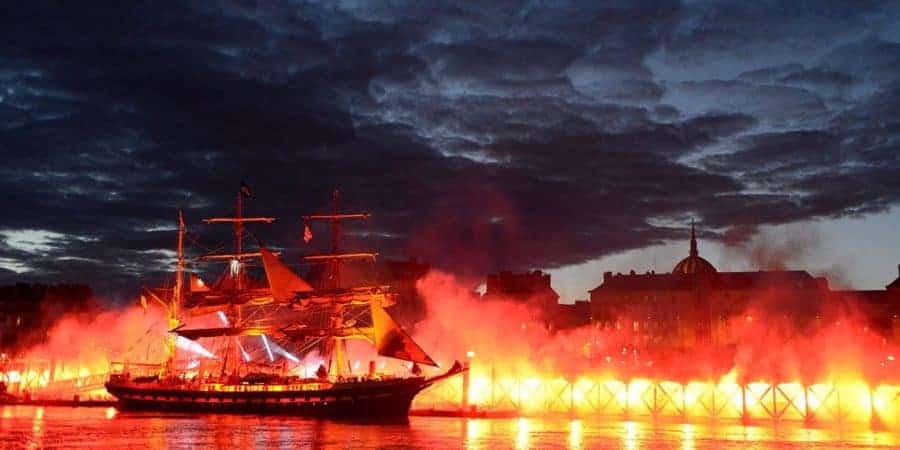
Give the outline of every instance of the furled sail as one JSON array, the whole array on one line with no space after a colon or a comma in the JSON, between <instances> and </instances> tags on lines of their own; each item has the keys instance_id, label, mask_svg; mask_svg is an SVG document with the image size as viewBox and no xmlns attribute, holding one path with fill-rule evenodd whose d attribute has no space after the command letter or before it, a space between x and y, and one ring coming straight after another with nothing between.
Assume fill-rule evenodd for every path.
<instances>
[{"instance_id":1,"label":"furled sail","mask_svg":"<svg viewBox=\"0 0 900 450\"><path fill-rule=\"evenodd\" d=\"M297 275L283 262L273 253L266 248L261 246L260 251L264 267L271 291L272 295L276 300L285 302L291 300L297 293L312 292L313 287Z\"/></svg>"},{"instance_id":2,"label":"furled sail","mask_svg":"<svg viewBox=\"0 0 900 450\"><path fill-rule=\"evenodd\" d=\"M373 324L376 347L379 355L413 362L438 367L437 363L425 353L423 349L394 321L383 307L375 302L371 303L371 313Z\"/></svg>"},{"instance_id":3,"label":"furled sail","mask_svg":"<svg viewBox=\"0 0 900 450\"><path fill-rule=\"evenodd\" d=\"M259 336L274 331L273 327L259 326L254 326L250 327L228 327L206 328L189 329L177 328L170 331L190 339L195 340L201 338L229 336Z\"/></svg>"},{"instance_id":4,"label":"furled sail","mask_svg":"<svg viewBox=\"0 0 900 450\"><path fill-rule=\"evenodd\" d=\"M383 303L392 303L390 296L385 293L381 288L364 287L362 288L353 288L325 291L318 291L314 293L306 293L298 295L292 300L292 305L298 309L302 309L310 307L333 306L359 305L362 306L367 305L374 301L379 301Z\"/></svg>"}]
</instances>

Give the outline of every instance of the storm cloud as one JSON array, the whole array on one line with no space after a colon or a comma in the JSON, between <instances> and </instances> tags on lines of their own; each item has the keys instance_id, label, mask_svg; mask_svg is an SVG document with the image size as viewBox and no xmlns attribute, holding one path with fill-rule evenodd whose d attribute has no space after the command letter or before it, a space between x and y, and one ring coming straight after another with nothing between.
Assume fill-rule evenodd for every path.
<instances>
[{"instance_id":1,"label":"storm cloud","mask_svg":"<svg viewBox=\"0 0 900 450\"><path fill-rule=\"evenodd\" d=\"M293 2L273 0L164 5L159 3L25 2L0 17L0 146L5 160L0 169L0 281L89 281L107 296L122 297L141 283L158 281L172 260L176 211L183 209L199 248L209 251L227 243L228 230L199 228L199 218L230 213L240 179L254 188L247 212L278 216L277 226L253 231L292 257L303 251L301 215L326 208L332 187L340 187L345 208L373 211L371 222L351 229L349 245L376 249L388 257L417 256L450 271L476 275L488 270L560 267L682 236L689 217L695 216L709 238L764 225L878 212L900 203L900 8L887 2L554 2Z\"/></svg>"}]
</instances>

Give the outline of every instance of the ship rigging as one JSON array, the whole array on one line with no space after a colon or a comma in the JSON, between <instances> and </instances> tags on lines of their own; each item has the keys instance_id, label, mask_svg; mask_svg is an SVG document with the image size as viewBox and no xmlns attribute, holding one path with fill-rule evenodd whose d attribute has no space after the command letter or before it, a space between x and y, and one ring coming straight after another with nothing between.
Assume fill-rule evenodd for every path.
<instances>
[{"instance_id":1,"label":"ship rigging","mask_svg":"<svg viewBox=\"0 0 900 450\"><path fill-rule=\"evenodd\" d=\"M187 273L184 246L186 226L179 212L175 283L166 303L156 294L154 298L165 305L169 335L166 343L167 357L155 376L132 377L127 368L112 376L106 387L124 407L227 410L349 416L405 416L413 397L428 385L466 370L456 362L447 372L426 379L417 365L439 366L393 319L384 308L392 303L393 293L388 285L345 286L341 276L342 264L352 260L374 261L378 254L366 252L341 252L341 229L343 221L369 219L368 213L341 213L338 208L339 191L333 190L330 213L303 216L304 222L327 221L331 232L330 253L304 256L305 263L323 265L326 275L318 289L296 274L279 256L257 239L258 252L244 252L245 224L254 223L272 224L275 217L244 217L243 200L251 194L244 183L237 195L235 216L204 219L207 224L232 224L234 236L233 253L205 254L195 262L228 262L228 267L215 283L208 287L195 272ZM412 362L411 376L378 373L372 360L366 373L355 373L347 352L348 340L364 340L375 347L377 355ZM194 343L210 340L218 344L219 352L207 352L205 364L193 357L179 359L179 338ZM314 374L309 374L299 359L318 350L322 360ZM247 272L248 260L261 259L266 282L254 279ZM218 325L187 326L192 317L216 315ZM261 363L250 354L264 352ZM285 394L256 394L256 392L280 392ZM286 370L289 364L303 370ZM185 287L185 274L191 278Z\"/></svg>"}]
</instances>

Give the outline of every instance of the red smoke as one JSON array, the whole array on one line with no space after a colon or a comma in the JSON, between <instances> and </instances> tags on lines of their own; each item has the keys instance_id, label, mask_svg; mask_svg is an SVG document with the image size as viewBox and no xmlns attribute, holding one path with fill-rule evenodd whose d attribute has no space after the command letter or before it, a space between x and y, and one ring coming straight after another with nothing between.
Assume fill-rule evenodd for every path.
<instances>
[{"instance_id":1,"label":"red smoke","mask_svg":"<svg viewBox=\"0 0 900 450\"><path fill-rule=\"evenodd\" d=\"M678 380L692 378L717 379L731 373L743 381L827 381L839 377L863 377L871 381L881 381L891 373L892 362L887 357L900 355L900 350L871 329L864 314L838 301L811 305L802 303L776 288L760 291L743 312L730 318L724 325L733 341L725 345L700 344L682 352L636 343L629 330L600 330L591 325L557 332L549 332L539 320L540 312L522 302L511 300L483 300L451 275L433 270L417 284L428 308L427 318L415 327L416 340L443 361L464 358L468 351L474 351L478 361L515 374L539 374L569 377L610 372L620 377L639 376Z\"/></svg>"},{"instance_id":2,"label":"red smoke","mask_svg":"<svg viewBox=\"0 0 900 450\"><path fill-rule=\"evenodd\" d=\"M156 308L150 308L146 311L138 307L133 307L123 310L110 310L64 316L50 329L46 342L26 351L26 358L53 358L59 361L78 361L85 364L113 359L134 358L140 356L144 360L148 355L160 358L164 351L165 321L160 310Z\"/></svg>"}]
</instances>

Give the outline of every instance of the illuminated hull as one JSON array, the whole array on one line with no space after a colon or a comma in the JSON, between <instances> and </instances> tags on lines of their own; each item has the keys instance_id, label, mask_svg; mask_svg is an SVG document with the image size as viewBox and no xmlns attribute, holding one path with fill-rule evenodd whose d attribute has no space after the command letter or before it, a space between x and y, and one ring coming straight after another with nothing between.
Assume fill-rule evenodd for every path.
<instances>
[{"instance_id":1,"label":"illuminated hull","mask_svg":"<svg viewBox=\"0 0 900 450\"><path fill-rule=\"evenodd\" d=\"M343 418L368 418L375 419L407 416L413 399L423 389L433 382L420 377L390 380L350 382L320 385L315 384L297 385L232 385L166 386L157 382L137 383L126 380L112 380L105 384L110 394L116 397L120 408L124 410L158 410L200 412L272 414Z\"/></svg>"}]
</instances>

